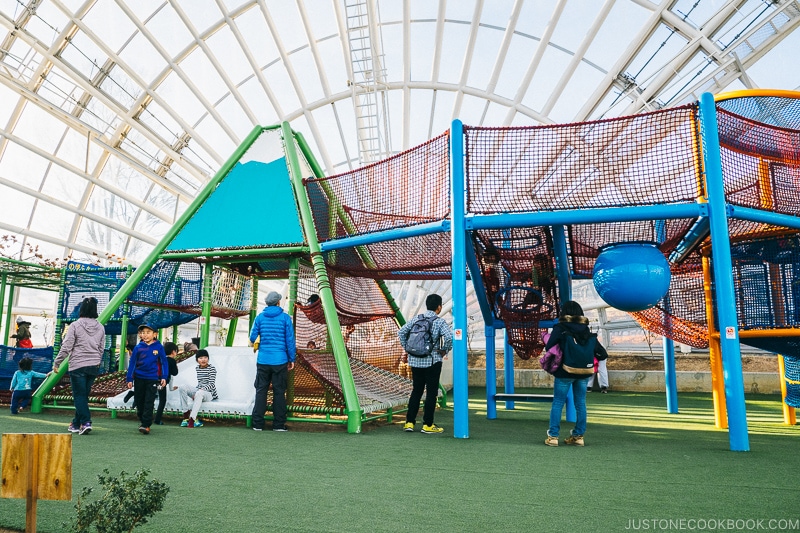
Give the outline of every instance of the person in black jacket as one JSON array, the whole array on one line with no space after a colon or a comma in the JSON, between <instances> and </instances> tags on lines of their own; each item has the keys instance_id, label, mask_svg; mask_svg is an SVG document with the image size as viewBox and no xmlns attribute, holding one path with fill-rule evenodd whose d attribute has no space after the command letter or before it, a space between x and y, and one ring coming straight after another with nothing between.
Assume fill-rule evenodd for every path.
<instances>
[{"instance_id":1,"label":"person in black jacket","mask_svg":"<svg viewBox=\"0 0 800 533\"><path fill-rule=\"evenodd\" d=\"M549 427L545 441L547 446L558 446L561 416L568 392L572 388L576 412L576 424L570 435L564 441L566 445L584 446L584 436L587 421L586 398L587 385L592 374L571 373L564 369L564 364L554 372L554 393L550 416ZM553 327L551 335L546 345L545 351L559 343L566 356L565 346L566 342L572 342L572 337L580 345L589 349L589 344L593 343L594 356L599 360L605 360L608 356L607 352L597 340L596 335L591 333L588 326L589 321L584 315L583 309L577 302L570 300L563 304L558 323Z\"/></svg>"},{"instance_id":2,"label":"person in black jacket","mask_svg":"<svg viewBox=\"0 0 800 533\"><path fill-rule=\"evenodd\" d=\"M169 369L169 375L167 385L159 388L158 391L158 405L154 420L154 424L159 425L163 425L162 416L167 400L167 390L177 390L177 387L172 386L172 376L178 375L178 367L175 358L178 352L178 346L172 342L166 342L164 345L164 349L167 356L167 361Z\"/></svg>"}]
</instances>

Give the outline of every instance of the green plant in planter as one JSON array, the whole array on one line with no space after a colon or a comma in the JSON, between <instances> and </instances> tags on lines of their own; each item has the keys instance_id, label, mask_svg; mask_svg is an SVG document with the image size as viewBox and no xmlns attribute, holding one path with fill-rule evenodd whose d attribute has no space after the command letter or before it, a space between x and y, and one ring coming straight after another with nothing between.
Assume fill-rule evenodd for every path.
<instances>
[{"instance_id":1,"label":"green plant in planter","mask_svg":"<svg viewBox=\"0 0 800 533\"><path fill-rule=\"evenodd\" d=\"M103 475L98 475L98 482L105 492L97 499L89 502L89 497L94 491L94 487L84 487L75 505L76 515L71 523L63 525L71 531L78 533L90 532L105 533L120 533L132 531L135 527L147 523L148 519L163 508L170 487L160 481L147 479L150 473L149 469L137 470L131 477L123 470L118 477L110 477L108 469L103 469Z\"/></svg>"}]
</instances>

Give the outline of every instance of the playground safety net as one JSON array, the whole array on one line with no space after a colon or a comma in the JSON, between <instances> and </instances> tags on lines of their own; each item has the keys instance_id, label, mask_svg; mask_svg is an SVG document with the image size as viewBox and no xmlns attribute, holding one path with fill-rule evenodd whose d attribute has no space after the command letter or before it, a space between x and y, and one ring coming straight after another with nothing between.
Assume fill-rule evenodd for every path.
<instances>
[{"instance_id":1,"label":"playground safety net","mask_svg":"<svg viewBox=\"0 0 800 533\"><path fill-rule=\"evenodd\" d=\"M367 413L407 403L411 382L400 375L408 370L401 362L403 351L397 338L398 327L392 310L376 282L371 279L346 276L330 273L330 281L350 365L362 409ZM302 264L299 273L295 317L297 356L292 401L293 409L303 409L299 406L333 409L343 412L345 404L335 360L329 343L328 334L317 282L310 267Z\"/></svg>"},{"instance_id":2,"label":"playground safety net","mask_svg":"<svg viewBox=\"0 0 800 533\"><path fill-rule=\"evenodd\" d=\"M158 329L191 322L202 312L203 267L195 263L166 261L159 261L152 267L126 301L130 304L129 315L129 329L147 322ZM97 297L99 310L103 309L128 278L128 268L96 268L78 263L71 263L65 272L64 296L61 309L63 321L70 322L78 319L80 304L85 297ZM236 316L243 316L249 314L252 284L249 276L216 266L212 273L211 316L229 319ZM120 334L124 306L120 306L106 324L106 333L111 336Z\"/></svg>"},{"instance_id":3,"label":"playground safety net","mask_svg":"<svg viewBox=\"0 0 800 533\"><path fill-rule=\"evenodd\" d=\"M386 231L442 221L449 216L449 134L443 134L421 145L386 159L349 172L327 177L304 180L318 237L323 242L338 238ZM451 257L450 250L450 236L446 233L439 233L380 243L368 244L357 250L352 248L329 252L326 256L327 265L336 270L360 276L387 279L449 278Z\"/></svg>"},{"instance_id":4,"label":"playground safety net","mask_svg":"<svg viewBox=\"0 0 800 533\"><path fill-rule=\"evenodd\" d=\"M694 202L700 193L696 106L689 105L640 115L570 125L492 128L465 126L467 204L469 213L486 214L657 205ZM505 322L511 344L521 358L537 355L542 349L540 321L557 318L559 312L552 237L549 227L474 232L474 246L487 295L496 317ZM567 225L568 257L575 277L591 277L595 261L604 245L622 242L655 242L665 256L672 252L696 220L691 219ZM686 289L678 284L670 305L651 312L651 318L637 317L644 326L656 328L694 346L705 341L696 338L705 321L686 298ZM693 277L676 266L676 277L691 285ZM699 297L703 297L701 276Z\"/></svg>"}]
</instances>

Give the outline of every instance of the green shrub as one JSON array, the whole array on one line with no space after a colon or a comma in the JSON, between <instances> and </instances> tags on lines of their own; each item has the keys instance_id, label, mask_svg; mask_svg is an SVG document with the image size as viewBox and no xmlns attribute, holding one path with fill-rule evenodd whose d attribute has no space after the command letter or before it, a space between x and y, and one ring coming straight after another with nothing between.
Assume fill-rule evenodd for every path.
<instances>
[{"instance_id":1,"label":"green shrub","mask_svg":"<svg viewBox=\"0 0 800 533\"><path fill-rule=\"evenodd\" d=\"M166 484L155 480L148 480L149 469L137 470L131 477L123 470L118 477L110 477L108 469L103 469L103 475L98 475L98 483L104 490L102 496L91 502L88 498L96 490L92 487L84 487L75 506L76 514L71 524L63 524L71 531L77 533L95 532L100 533L120 533L129 532L139 525L147 523L148 519L163 508L169 488Z\"/></svg>"}]
</instances>

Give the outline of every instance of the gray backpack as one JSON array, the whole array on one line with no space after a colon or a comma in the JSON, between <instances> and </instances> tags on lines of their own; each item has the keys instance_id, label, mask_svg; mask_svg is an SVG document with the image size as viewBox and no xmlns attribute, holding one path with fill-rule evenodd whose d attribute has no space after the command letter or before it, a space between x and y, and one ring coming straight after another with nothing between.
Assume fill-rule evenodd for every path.
<instances>
[{"instance_id":1,"label":"gray backpack","mask_svg":"<svg viewBox=\"0 0 800 533\"><path fill-rule=\"evenodd\" d=\"M434 346L432 336L432 326L434 319L421 314L415 319L410 328L410 332L406 342L406 350L408 354L417 357L427 357L431 355Z\"/></svg>"}]
</instances>

